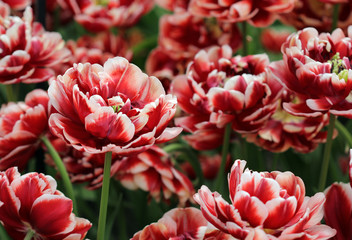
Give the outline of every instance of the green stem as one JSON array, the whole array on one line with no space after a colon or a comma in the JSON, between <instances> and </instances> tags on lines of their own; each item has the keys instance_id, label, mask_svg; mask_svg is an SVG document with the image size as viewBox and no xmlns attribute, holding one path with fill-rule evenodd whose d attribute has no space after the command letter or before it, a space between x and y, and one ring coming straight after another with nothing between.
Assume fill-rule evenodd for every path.
<instances>
[{"instance_id":1,"label":"green stem","mask_svg":"<svg viewBox=\"0 0 352 240\"><path fill-rule=\"evenodd\" d=\"M242 50L242 56L246 56L248 54L248 50L247 33L247 22L245 21L243 22L242 23L242 46L243 44L242 48L243 52Z\"/></svg>"},{"instance_id":2,"label":"green stem","mask_svg":"<svg viewBox=\"0 0 352 240\"><path fill-rule=\"evenodd\" d=\"M338 24L339 12L339 8L340 4L334 4L333 11L333 16L332 27L332 31L333 31L337 28Z\"/></svg>"},{"instance_id":3,"label":"green stem","mask_svg":"<svg viewBox=\"0 0 352 240\"><path fill-rule=\"evenodd\" d=\"M33 230L29 230L26 235L24 239L25 240L31 240L34 235L35 232Z\"/></svg>"},{"instance_id":4,"label":"green stem","mask_svg":"<svg viewBox=\"0 0 352 240\"><path fill-rule=\"evenodd\" d=\"M327 177L328 171L329 161L331 153L332 142L333 132L334 130L336 117L332 114L330 114L330 119L328 128L327 139L325 145L323 157L323 160L321 168L319 183L318 188L319 192L324 191Z\"/></svg>"},{"instance_id":5,"label":"green stem","mask_svg":"<svg viewBox=\"0 0 352 240\"><path fill-rule=\"evenodd\" d=\"M16 100L15 96L14 95L13 85L11 84L7 84L5 85L6 87L6 91L7 101L10 102L15 102Z\"/></svg>"},{"instance_id":6,"label":"green stem","mask_svg":"<svg viewBox=\"0 0 352 240\"><path fill-rule=\"evenodd\" d=\"M350 148L352 148L352 135L350 133L342 123L337 120L336 120L335 124L338 131L345 139L347 142Z\"/></svg>"},{"instance_id":7,"label":"green stem","mask_svg":"<svg viewBox=\"0 0 352 240\"><path fill-rule=\"evenodd\" d=\"M63 182L66 192L67 196L72 200L73 206L73 211L76 215L78 214L77 209L76 201L74 193L73 187L66 169L64 163L63 163L61 158L54 147L53 146L50 141L46 136L42 136L41 139L43 143L44 143L48 150L48 151L52 158L62 178Z\"/></svg>"},{"instance_id":8,"label":"green stem","mask_svg":"<svg viewBox=\"0 0 352 240\"><path fill-rule=\"evenodd\" d=\"M108 202L109 194L110 176L111 166L112 156L112 152L106 152L105 155L104 169L103 178L103 183L101 195L100 210L99 214L98 227L97 239L100 240L104 240L105 231L106 225L106 221Z\"/></svg>"},{"instance_id":9,"label":"green stem","mask_svg":"<svg viewBox=\"0 0 352 240\"><path fill-rule=\"evenodd\" d=\"M201 164L200 163L197 155L190 149L188 145L186 145L178 143L173 143L175 144L169 144L162 149L168 153L180 151L181 153L182 151L186 152L187 156L188 156L187 159L191 165L195 172L198 180L197 182L198 184L196 185L201 186L204 182L204 177L203 172L201 168Z\"/></svg>"},{"instance_id":10,"label":"green stem","mask_svg":"<svg viewBox=\"0 0 352 240\"><path fill-rule=\"evenodd\" d=\"M222 152L222 158L220 167L218 172L217 177L215 180L215 189L219 191L220 193L223 192L224 186L224 177L226 162L229 150L230 141L231 131L231 123L230 123L226 125L225 130L223 141Z\"/></svg>"}]
</instances>

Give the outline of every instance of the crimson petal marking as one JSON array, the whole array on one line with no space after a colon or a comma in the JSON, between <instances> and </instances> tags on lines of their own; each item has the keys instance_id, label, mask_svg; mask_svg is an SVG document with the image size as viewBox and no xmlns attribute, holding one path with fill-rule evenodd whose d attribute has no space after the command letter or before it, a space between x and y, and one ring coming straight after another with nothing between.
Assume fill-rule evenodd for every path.
<instances>
[{"instance_id":1,"label":"crimson petal marking","mask_svg":"<svg viewBox=\"0 0 352 240\"><path fill-rule=\"evenodd\" d=\"M65 75L61 78L59 75L58 80L52 82L49 87L48 90L48 94L50 99L50 103L56 111L60 112L59 113L69 117L79 122L79 119L76 112L73 107L72 102L70 98L67 94L65 88L64 82L63 81L69 81L68 77L64 77L69 72L74 73L73 70L68 70ZM62 79L62 83L61 80L59 79Z\"/></svg>"},{"instance_id":2,"label":"crimson petal marking","mask_svg":"<svg viewBox=\"0 0 352 240\"><path fill-rule=\"evenodd\" d=\"M218 192L212 193L211 193L208 187L204 185L203 185L194 196L194 200L199 204L204 217L212 224L216 227L225 232L229 232L227 230L226 224L216 217L218 216L216 202L214 197L219 196Z\"/></svg>"},{"instance_id":3,"label":"crimson petal marking","mask_svg":"<svg viewBox=\"0 0 352 240\"><path fill-rule=\"evenodd\" d=\"M122 113L118 113L115 120L110 124L110 130L107 137L111 141L117 143L124 143L130 141L134 137L135 131L135 127L133 123L131 121L126 115Z\"/></svg>"},{"instance_id":4,"label":"crimson petal marking","mask_svg":"<svg viewBox=\"0 0 352 240\"><path fill-rule=\"evenodd\" d=\"M285 110L289 113L295 116L310 117L316 117L320 116L324 114L323 112L318 112L313 110L306 105L306 103L301 103L297 104L285 102L283 104L284 111Z\"/></svg>"},{"instance_id":5,"label":"crimson petal marking","mask_svg":"<svg viewBox=\"0 0 352 240\"><path fill-rule=\"evenodd\" d=\"M118 177L119 180L122 185L126 188L130 190L137 190L138 188L137 184L135 182L134 178L134 174L123 174L123 175Z\"/></svg>"},{"instance_id":6,"label":"crimson petal marking","mask_svg":"<svg viewBox=\"0 0 352 240\"><path fill-rule=\"evenodd\" d=\"M228 178L228 182L230 193L230 197L233 204L235 197L235 196L238 190L239 190L239 186L241 182L241 177L246 164L246 161L242 160L236 160L232 167L231 166L231 171Z\"/></svg>"},{"instance_id":7,"label":"crimson petal marking","mask_svg":"<svg viewBox=\"0 0 352 240\"><path fill-rule=\"evenodd\" d=\"M149 115L143 111L136 116L134 116L130 117L130 119L134 125L135 126L135 130L136 134L142 130L145 127L149 120Z\"/></svg>"},{"instance_id":8,"label":"crimson petal marking","mask_svg":"<svg viewBox=\"0 0 352 240\"><path fill-rule=\"evenodd\" d=\"M325 191L326 199L324 206L324 210L325 216L324 218L327 224L337 230L336 239L349 239L352 237L351 233L352 225L351 215L352 209L352 201L351 203L352 195L352 190L349 184L339 183L334 183Z\"/></svg>"},{"instance_id":9,"label":"crimson petal marking","mask_svg":"<svg viewBox=\"0 0 352 240\"><path fill-rule=\"evenodd\" d=\"M245 239L248 233L248 231L244 229L240 226L233 222L226 222L226 226L227 232L237 239ZM231 240L234 238L230 238Z\"/></svg>"},{"instance_id":10,"label":"crimson petal marking","mask_svg":"<svg viewBox=\"0 0 352 240\"><path fill-rule=\"evenodd\" d=\"M198 108L196 108L190 103L190 99L191 99L194 93L190 87L188 83L187 77L184 75L180 75L182 76L177 76L172 82L170 88L170 92L176 96L177 97L177 101L179 105L182 109L183 110L188 113L194 113L194 111Z\"/></svg>"},{"instance_id":11,"label":"crimson petal marking","mask_svg":"<svg viewBox=\"0 0 352 240\"><path fill-rule=\"evenodd\" d=\"M270 178L262 178L259 182L255 188L255 191L253 195L257 197L264 203L272 199L279 197L280 191L280 187L278 183L274 180Z\"/></svg>"},{"instance_id":12,"label":"crimson petal marking","mask_svg":"<svg viewBox=\"0 0 352 240\"><path fill-rule=\"evenodd\" d=\"M101 106L99 103L102 98L98 95L94 95L90 97L90 99L82 92L79 89L78 85L74 85L72 94L73 96L73 104L78 115L81 121L84 122L86 116L98 110ZM98 102L95 100L98 100Z\"/></svg>"},{"instance_id":13,"label":"crimson petal marking","mask_svg":"<svg viewBox=\"0 0 352 240\"><path fill-rule=\"evenodd\" d=\"M232 114L227 114L222 112L222 111L220 112L213 112L211 113L209 118L209 122L212 123L216 124L216 127L219 128L223 128L227 125L226 124L233 122L233 121L235 118L236 117Z\"/></svg>"},{"instance_id":14,"label":"crimson petal marking","mask_svg":"<svg viewBox=\"0 0 352 240\"><path fill-rule=\"evenodd\" d=\"M274 238L276 237L270 235L265 233L260 227L256 227L258 228L250 229L248 234L245 239L246 240L275 240L278 238ZM268 237L270 236L270 238Z\"/></svg>"},{"instance_id":15,"label":"crimson petal marking","mask_svg":"<svg viewBox=\"0 0 352 240\"><path fill-rule=\"evenodd\" d=\"M256 196L251 197L247 192L242 191L238 191L236 194L233 205L234 205L236 209L238 209L242 219L249 222L249 223L252 227L256 227L257 226L262 225L268 216L268 211L264 203L259 200Z\"/></svg>"},{"instance_id":16,"label":"crimson petal marking","mask_svg":"<svg viewBox=\"0 0 352 240\"><path fill-rule=\"evenodd\" d=\"M248 86L246 89L244 96L244 102L245 108L250 108L258 104L258 101L263 98L264 94L264 86L260 83L254 77L254 80L248 84Z\"/></svg>"},{"instance_id":17,"label":"crimson petal marking","mask_svg":"<svg viewBox=\"0 0 352 240\"><path fill-rule=\"evenodd\" d=\"M209 116L207 115L192 115L188 116L175 118L175 125L183 128L188 132L192 132L197 130L196 126L197 124L202 122L206 122L209 120Z\"/></svg>"},{"instance_id":18,"label":"crimson petal marking","mask_svg":"<svg viewBox=\"0 0 352 240\"><path fill-rule=\"evenodd\" d=\"M39 105L29 109L25 112L25 114L21 116L21 120L16 122L14 126L12 131L27 131L32 133L38 136L44 132L44 131L47 127L48 118L47 117L46 111L42 105Z\"/></svg>"},{"instance_id":19,"label":"crimson petal marking","mask_svg":"<svg viewBox=\"0 0 352 240\"><path fill-rule=\"evenodd\" d=\"M160 80L157 78L153 76L151 76L151 78L150 76L142 87L141 86L139 97L138 95L138 99L135 100L137 101L143 105L150 102L154 101L160 97L161 95L165 95L165 91Z\"/></svg>"},{"instance_id":20,"label":"crimson petal marking","mask_svg":"<svg viewBox=\"0 0 352 240\"><path fill-rule=\"evenodd\" d=\"M0 59L0 72L3 76L4 73L6 75L13 74L17 73L23 69L25 64L30 60L30 57L28 53L22 50L17 50L13 52L12 55L3 57L4 58Z\"/></svg>"},{"instance_id":21,"label":"crimson petal marking","mask_svg":"<svg viewBox=\"0 0 352 240\"><path fill-rule=\"evenodd\" d=\"M134 175L134 181L139 188L145 191L150 191L152 192L156 190L159 192L161 182L160 181L160 176L154 169L150 169L148 170Z\"/></svg>"},{"instance_id":22,"label":"crimson petal marking","mask_svg":"<svg viewBox=\"0 0 352 240\"><path fill-rule=\"evenodd\" d=\"M10 226L19 229L23 228L19 214L19 210L21 206L21 203L10 186L9 187L9 182L6 176L3 175L3 173L0 173L0 201L4 203L0 208L0 220Z\"/></svg>"},{"instance_id":23,"label":"crimson petal marking","mask_svg":"<svg viewBox=\"0 0 352 240\"><path fill-rule=\"evenodd\" d=\"M121 161L121 163L117 171L121 171L130 173L135 174L137 174L145 171L151 166L144 163L146 162L140 160L138 157L134 156L133 157L127 158Z\"/></svg>"},{"instance_id":24,"label":"crimson petal marking","mask_svg":"<svg viewBox=\"0 0 352 240\"><path fill-rule=\"evenodd\" d=\"M299 206L303 201L303 199L305 195L305 187L303 182L302 179L294 175L293 173L289 172L283 172L285 173L280 173L276 176L275 180L280 184L280 187L286 190L288 195L291 196L295 196L299 202Z\"/></svg>"},{"instance_id":25,"label":"crimson petal marking","mask_svg":"<svg viewBox=\"0 0 352 240\"><path fill-rule=\"evenodd\" d=\"M0 170L5 170L11 167L17 166L20 170L25 168L28 161L33 155L37 147L32 145L34 144L26 144L28 145L23 145L16 147L8 152L6 154L5 152L6 156L2 157L0 163ZM0 141L0 146L1 145L3 141Z\"/></svg>"},{"instance_id":26,"label":"crimson petal marking","mask_svg":"<svg viewBox=\"0 0 352 240\"><path fill-rule=\"evenodd\" d=\"M89 229L91 228L92 224L87 220L83 218L80 218L76 217L75 220L76 220L76 224L74 229L69 235L62 240L79 240L83 239Z\"/></svg>"},{"instance_id":27,"label":"crimson petal marking","mask_svg":"<svg viewBox=\"0 0 352 240\"><path fill-rule=\"evenodd\" d=\"M322 98L318 99L307 99L306 102L307 106L311 109L315 111L328 111L333 105L333 103L327 98Z\"/></svg>"},{"instance_id":28,"label":"crimson petal marking","mask_svg":"<svg viewBox=\"0 0 352 240\"><path fill-rule=\"evenodd\" d=\"M55 76L55 72L51 69L47 68L35 68L34 72L28 77L23 79L22 82L25 83L29 83L27 84L33 83L37 83L41 82L48 81L50 78Z\"/></svg>"},{"instance_id":29,"label":"crimson petal marking","mask_svg":"<svg viewBox=\"0 0 352 240\"><path fill-rule=\"evenodd\" d=\"M158 143L163 143L175 138L176 137L183 131L183 128L179 127L173 127L171 128L167 128L163 131L161 135L157 137L155 142Z\"/></svg>"},{"instance_id":30,"label":"crimson petal marking","mask_svg":"<svg viewBox=\"0 0 352 240\"><path fill-rule=\"evenodd\" d=\"M216 87L209 89L208 96L209 100L212 104L215 109L218 109L224 111L224 112L229 111L235 111L242 110L244 106L244 102L245 98L244 94L238 91L234 90L227 90L220 88Z\"/></svg>"},{"instance_id":31,"label":"crimson petal marking","mask_svg":"<svg viewBox=\"0 0 352 240\"><path fill-rule=\"evenodd\" d=\"M70 232L74 229L75 225L75 219L72 213L72 200L66 197L55 195L45 194L35 200L32 207L31 212L31 217L30 221L35 231L41 234L48 236L54 235L63 234ZM49 213L55 208L55 214L51 214Z\"/></svg>"},{"instance_id":32,"label":"crimson petal marking","mask_svg":"<svg viewBox=\"0 0 352 240\"><path fill-rule=\"evenodd\" d=\"M326 199L325 200L325 196L323 193L319 192L320 193L316 193L313 197L310 198L308 202L307 207L310 211L309 221L307 222L305 226L307 228L316 225L320 222L323 217L324 214L323 209L324 204Z\"/></svg>"},{"instance_id":33,"label":"crimson petal marking","mask_svg":"<svg viewBox=\"0 0 352 240\"><path fill-rule=\"evenodd\" d=\"M38 105L42 105L47 112L48 108L48 104L49 98L47 93L48 92L41 89L35 89L27 94L25 98L25 104L29 106L30 107L34 107Z\"/></svg>"},{"instance_id":34,"label":"crimson petal marking","mask_svg":"<svg viewBox=\"0 0 352 240\"><path fill-rule=\"evenodd\" d=\"M138 157L141 161L149 166L151 166L157 170L161 175L166 177L168 178L172 178L173 176L172 172L170 169L170 165L163 161L162 157L167 158L168 154L161 149L160 149L155 146L153 146L149 151L148 153L144 152L139 154ZM154 150L159 151L155 153L154 154ZM158 155L156 154L159 153Z\"/></svg>"},{"instance_id":35,"label":"crimson petal marking","mask_svg":"<svg viewBox=\"0 0 352 240\"><path fill-rule=\"evenodd\" d=\"M88 115L85 119L85 126L86 130L90 132L92 135L103 138L109 138L109 140L116 142L126 142L132 139L134 132L134 125L126 115L121 113L116 114L111 107L101 107L96 111Z\"/></svg>"},{"instance_id":36,"label":"crimson petal marking","mask_svg":"<svg viewBox=\"0 0 352 240\"><path fill-rule=\"evenodd\" d=\"M289 222L296 212L297 205L297 201L295 197L290 197L286 199L280 198L276 198L269 201L265 204L268 210L269 214L267 218L264 223L264 228L275 229L279 229L279 228L284 226Z\"/></svg>"},{"instance_id":37,"label":"crimson petal marking","mask_svg":"<svg viewBox=\"0 0 352 240\"><path fill-rule=\"evenodd\" d=\"M57 113L55 113L50 115L49 121L49 125L51 130L56 136L60 137L71 144L74 147L81 151L83 147L86 151L93 152L97 153L101 151L95 149L96 145L95 141L92 139L92 135L85 131L84 126L71 121L71 120ZM85 141L81 144L83 139Z\"/></svg>"},{"instance_id":38,"label":"crimson petal marking","mask_svg":"<svg viewBox=\"0 0 352 240\"><path fill-rule=\"evenodd\" d=\"M231 90L236 90L243 93L245 92L248 85L246 81L242 75L238 76L237 74L236 76L232 77L228 80L226 82L224 86L224 89Z\"/></svg>"},{"instance_id":39,"label":"crimson petal marking","mask_svg":"<svg viewBox=\"0 0 352 240\"><path fill-rule=\"evenodd\" d=\"M156 129L155 127L152 131L145 133L141 135L137 138L130 142L126 145L123 147L126 148L126 149L131 147L136 148L141 147L139 146L154 144L155 142L155 135Z\"/></svg>"},{"instance_id":40,"label":"crimson petal marking","mask_svg":"<svg viewBox=\"0 0 352 240\"><path fill-rule=\"evenodd\" d=\"M46 193L52 194L56 189L56 183L54 186L50 186L50 182L46 180L46 178L50 179L52 184L52 177L48 176L45 178L41 177L38 173L28 173L16 179L10 184L14 192L19 199L21 203L20 213L22 218L26 221L30 221L30 213L32 206L36 199Z\"/></svg>"},{"instance_id":41,"label":"crimson petal marking","mask_svg":"<svg viewBox=\"0 0 352 240\"><path fill-rule=\"evenodd\" d=\"M157 78L153 77L149 77L145 74L135 65L130 63L125 59L121 57L114 57L116 58L109 59L104 65L105 72L107 72L115 83L115 92L120 92L126 95L133 102L137 101L142 103L143 105L158 98L161 94L165 94L161 82Z\"/></svg>"},{"instance_id":42,"label":"crimson petal marking","mask_svg":"<svg viewBox=\"0 0 352 240\"><path fill-rule=\"evenodd\" d=\"M337 231L328 226L324 225L315 225L306 230L305 231L308 236L312 239L334 239L337 237L338 238L336 239L341 239L334 235L336 235ZM340 238L343 239L352 239L350 238ZM331 238L334 237L335 236L335 238ZM349 229L351 229L350 227Z\"/></svg>"}]
</instances>

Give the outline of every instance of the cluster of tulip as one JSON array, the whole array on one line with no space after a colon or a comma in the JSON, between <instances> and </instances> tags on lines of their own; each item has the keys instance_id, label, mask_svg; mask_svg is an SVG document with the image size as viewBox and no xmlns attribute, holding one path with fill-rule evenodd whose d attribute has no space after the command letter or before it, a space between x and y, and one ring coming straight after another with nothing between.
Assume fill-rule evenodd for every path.
<instances>
[{"instance_id":1,"label":"cluster of tulip","mask_svg":"<svg viewBox=\"0 0 352 240\"><path fill-rule=\"evenodd\" d=\"M103 239L160 240L164 239L319 240L331 239L340 240L352 239L352 89L352 0L43 0L0 0L0 101L2 105L0 109L0 239Z\"/></svg>"}]
</instances>

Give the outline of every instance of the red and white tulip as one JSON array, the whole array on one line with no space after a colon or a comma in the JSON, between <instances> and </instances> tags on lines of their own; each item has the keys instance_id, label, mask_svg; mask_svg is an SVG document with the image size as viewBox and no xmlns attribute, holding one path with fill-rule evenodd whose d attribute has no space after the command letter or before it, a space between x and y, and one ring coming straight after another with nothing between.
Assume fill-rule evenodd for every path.
<instances>
[{"instance_id":1,"label":"red and white tulip","mask_svg":"<svg viewBox=\"0 0 352 240\"><path fill-rule=\"evenodd\" d=\"M323 214L323 205L325 201L325 197L323 193L318 193L312 197L305 197L305 185L301 179L290 172L253 172L248 169L244 170L246 162L241 160L236 160L232 168L228 178L230 197L231 203L226 202L219 193L210 191L207 186L203 186L194 197L195 201L201 206L201 210L205 218L218 229L239 239L268 239L280 239L284 240L289 239L329 239L335 235L336 231L328 226L320 224Z\"/></svg>"},{"instance_id":2,"label":"red and white tulip","mask_svg":"<svg viewBox=\"0 0 352 240\"><path fill-rule=\"evenodd\" d=\"M186 75L175 79L171 86L172 92L177 96L179 105L187 114L183 117L176 119L176 124L183 127L186 131L200 134L203 136L208 136L212 144L206 144L205 141L202 145L211 145L215 142L214 148L218 145L215 141L222 138L223 127L227 124L231 124L233 130L242 133L254 132L260 129L274 112L277 105L277 100L280 95L282 86L278 82L268 75L267 68L269 61L268 57L264 54L258 55L252 55L244 57L238 56L232 58L232 51L230 47L226 45L221 47L213 47L206 51L203 50L197 53L193 61L189 64ZM199 141L204 141L207 139L203 138Z\"/></svg>"},{"instance_id":3,"label":"red and white tulip","mask_svg":"<svg viewBox=\"0 0 352 240\"><path fill-rule=\"evenodd\" d=\"M146 76L137 66L129 63L125 58L117 57L108 60L103 66L96 64L92 65L88 63L75 65L51 83L48 92L51 104L57 112L50 115L49 125L52 132L79 150L84 150L91 153L102 153L110 151L120 155L125 155L142 152L157 143L165 142L177 136L183 130L179 128L167 128L176 111L176 97L166 94L158 78Z\"/></svg>"},{"instance_id":4,"label":"red and white tulip","mask_svg":"<svg viewBox=\"0 0 352 240\"><path fill-rule=\"evenodd\" d=\"M283 103L285 110L294 115L313 117L320 116L328 112L332 114L352 118L352 102L351 98L352 82L352 71L351 64L349 59L352 55L352 27L347 37L340 29L336 29L332 34L326 33L319 34L317 30L313 28L306 28L296 33L291 35L282 46L284 60L274 63L271 68L274 74L287 88L299 96L303 100L298 103Z\"/></svg>"},{"instance_id":5,"label":"red and white tulip","mask_svg":"<svg viewBox=\"0 0 352 240\"><path fill-rule=\"evenodd\" d=\"M49 99L47 93L42 90L37 89L27 94L25 101L16 103L12 102L2 106L0 110L0 170L5 170L8 168L17 166L20 170L24 169L28 161L34 154L40 145L40 137L48 132L48 103Z\"/></svg>"},{"instance_id":6,"label":"red and white tulip","mask_svg":"<svg viewBox=\"0 0 352 240\"><path fill-rule=\"evenodd\" d=\"M16 16L8 16L0 20L1 27L0 30L0 53L0 83L4 84L23 83L34 83L46 81L55 75L51 67L59 63L67 61L70 54L69 50L64 47L64 42L59 33L51 32L46 32L40 24L35 22L33 24L33 16L32 9L28 8L24 11L23 19Z\"/></svg>"},{"instance_id":7,"label":"red and white tulip","mask_svg":"<svg viewBox=\"0 0 352 240\"><path fill-rule=\"evenodd\" d=\"M0 172L0 204L0 222L4 227L9 235L14 239L23 239L29 231L34 232L33 239L54 240L83 239L90 228L91 224L88 220L76 217L72 212L72 200L66 197L56 189L57 185L55 180L50 176L45 175L33 172L21 176L16 168L10 168L4 172Z\"/></svg>"}]
</instances>

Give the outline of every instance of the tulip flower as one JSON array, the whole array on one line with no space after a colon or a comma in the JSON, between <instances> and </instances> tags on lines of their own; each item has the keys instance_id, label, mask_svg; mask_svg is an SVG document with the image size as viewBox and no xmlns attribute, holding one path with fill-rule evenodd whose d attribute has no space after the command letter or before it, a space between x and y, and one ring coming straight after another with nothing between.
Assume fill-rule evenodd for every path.
<instances>
[{"instance_id":1,"label":"tulip flower","mask_svg":"<svg viewBox=\"0 0 352 240\"><path fill-rule=\"evenodd\" d=\"M329 239L336 234L335 230L326 225L320 224L323 214L323 205L325 201L325 197L323 193L318 193L312 197L305 197L305 185L301 179L290 172L253 172L248 169L244 170L246 162L242 160L236 160L232 168L228 178L230 196L231 204L224 200L219 193L210 191L207 186L203 186L194 197L195 201L201 206L201 210L205 218L218 229L239 239L259 239L263 240L276 239L280 239L284 240L289 239Z\"/></svg>"},{"instance_id":2,"label":"tulip flower","mask_svg":"<svg viewBox=\"0 0 352 240\"><path fill-rule=\"evenodd\" d=\"M3 204L0 207L0 220L7 232L13 239L24 239L25 236L30 234L35 239L57 240L68 239L83 239L90 228L91 224L88 220L76 217L72 212L72 201L56 189L57 185L55 180L50 176L45 175L32 172L21 176L16 168L10 168L4 172L0 172L0 200Z\"/></svg>"}]
</instances>

